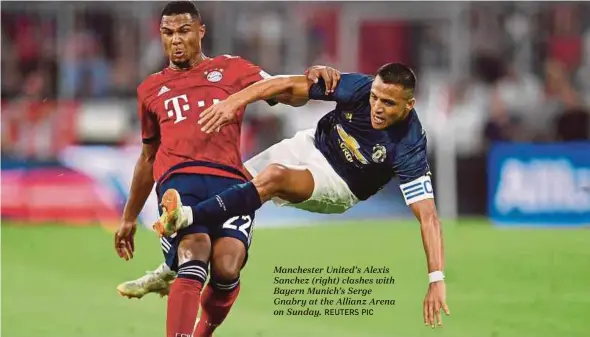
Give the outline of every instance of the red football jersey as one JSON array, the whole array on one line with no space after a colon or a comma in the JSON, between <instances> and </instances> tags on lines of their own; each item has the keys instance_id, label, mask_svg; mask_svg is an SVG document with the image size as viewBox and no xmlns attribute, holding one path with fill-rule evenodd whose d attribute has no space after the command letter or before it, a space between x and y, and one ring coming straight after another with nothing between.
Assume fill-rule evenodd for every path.
<instances>
[{"instance_id":1,"label":"red football jersey","mask_svg":"<svg viewBox=\"0 0 590 337\"><path fill-rule=\"evenodd\" d=\"M154 179L160 183L173 173L190 173L215 175L245 180L244 175L245 171L241 157L240 148L241 125L244 112L244 108L237 113L237 122L222 127L220 132L204 133L198 123L199 115L205 109L267 76L261 68L239 57L224 55L204 61L190 71L178 71L168 68L145 79L137 89L139 115L141 122L142 138L144 143L160 140L160 146L155 158L154 169Z\"/></svg>"}]
</instances>

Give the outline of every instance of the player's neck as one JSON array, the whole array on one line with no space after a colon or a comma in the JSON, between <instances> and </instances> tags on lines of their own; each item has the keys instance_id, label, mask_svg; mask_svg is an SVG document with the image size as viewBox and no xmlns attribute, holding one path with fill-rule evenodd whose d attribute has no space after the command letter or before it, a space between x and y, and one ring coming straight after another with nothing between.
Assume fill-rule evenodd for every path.
<instances>
[{"instance_id":1,"label":"player's neck","mask_svg":"<svg viewBox=\"0 0 590 337\"><path fill-rule=\"evenodd\" d=\"M397 127L398 127L403 124L407 123L410 118L410 114L412 113L413 109L410 109L402 116L396 121L394 122L385 129L389 129Z\"/></svg>"},{"instance_id":2,"label":"player's neck","mask_svg":"<svg viewBox=\"0 0 590 337\"><path fill-rule=\"evenodd\" d=\"M400 120L401 121L406 121L409 117L410 114L413 109L409 109L411 110L408 110L405 114Z\"/></svg>"},{"instance_id":3,"label":"player's neck","mask_svg":"<svg viewBox=\"0 0 590 337\"><path fill-rule=\"evenodd\" d=\"M191 60L188 66L186 67L180 67L176 65L171 62L169 63L169 67L171 70L178 71L188 71L193 69L199 65L204 61L205 61L211 58L207 57L202 53L200 53L194 58L196 59Z\"/></svg>"}]
</instances>

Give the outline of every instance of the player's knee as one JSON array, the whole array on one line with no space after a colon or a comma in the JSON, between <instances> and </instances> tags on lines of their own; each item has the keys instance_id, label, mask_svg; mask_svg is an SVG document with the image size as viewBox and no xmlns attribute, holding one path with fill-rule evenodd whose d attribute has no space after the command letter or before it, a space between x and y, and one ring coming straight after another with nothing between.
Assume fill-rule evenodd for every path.
<instances>
[{"instance_id":1,"label":"player's knee","mask_svg":"<svg viewBox=\"0 0 590 337\"><path fill-rule=\"evenodd\" d=\"M257 177L261 186L259 187L263 188L272 194L276 194L283 189L285 184L288 180L289 169L285 166L280 164L271 164Z\"/></svg>"},{"instance_id":2,"label":"player's knee","mask_svg":"<svg viewBox=\"0 0 590 337\"><path fill-rule=\"evenodd\" d=\"M226 283L235 280L239 278L241 268L243 263L234 257L228 255L224 255L214 260L211 265L211 271L212 279L219 283Z\"/></svg>"},{"instance_id":3,"label":"player's knee","mask_svg":"<svg viewBox=\"0 0 590 337\"><path fill-rule=\"evenodd\" d=\"M246 255L246 251L243 243L235 238L225 237L215 241L213 249L213 255L211 259L211 270L212 280L218 283L225 284L229 284L235 282L239 277L240 272L243 266Z\"/></svg>"},{"instance_id":4,"label":"player's knee","mask_svg":"<svg viewBox=\"0 0 590 337\"><path fill-rule=\"evenodd\" d=\"M209 261L211 249L211 243L210 239L208 235L199 233L200 234L193 234L185 235L182 239L179 245L177 255L178 253L178 257L179 265L189 261L196 260L205 262Z\"/></svg>"}]
</instances>

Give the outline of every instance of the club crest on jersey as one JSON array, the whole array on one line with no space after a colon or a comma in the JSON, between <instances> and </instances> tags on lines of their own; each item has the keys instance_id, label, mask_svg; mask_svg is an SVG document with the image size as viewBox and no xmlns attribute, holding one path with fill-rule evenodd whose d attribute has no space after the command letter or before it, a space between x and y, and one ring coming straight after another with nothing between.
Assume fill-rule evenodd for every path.
<instances>
[{"instance_id":1,"label":"club crest on jersey","mask_svg":"<svg viewBox=\"0 0 590 337\"><path fill-rule=\"evenodd\" d=\"M376 163L382 163L386 158L386 148L382 145L378 144L373 147L372 160Z\"/></svg>"},{"instance_id":2,"label":"club crest on jersey","mask_svg":"<svg viewBox=\"0 0 590 337\"><path fill-rule=\"evenodd\" d=\"M205 73L206 76L208 81L215 83L221 81L223 77L222 73L223 71L223 69L213 69L213 70L206 72Z\"/></svg>"}]
</instances>

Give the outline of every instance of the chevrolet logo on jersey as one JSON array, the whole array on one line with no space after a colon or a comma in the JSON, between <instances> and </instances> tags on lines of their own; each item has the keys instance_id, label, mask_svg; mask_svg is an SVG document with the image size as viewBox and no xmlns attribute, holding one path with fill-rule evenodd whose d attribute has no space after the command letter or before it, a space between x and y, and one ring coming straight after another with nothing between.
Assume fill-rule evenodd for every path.
<instances>
[{"instance_id":1,"label":"chevrolet logo on jersey","mask_svg":"<svg viewBox=\"0 0 590 337\"><path fill-rule=\"evenodd\" d=\"M352 162L350 155L363 164L368 164L369 162L363 155L360 150L360 146L355 138L351 136L344 130L340 124L336 124L336 128L339 136L341 140L341 147L344 151L346 157L348 161Z\"/></svg>"}]
</instances>

